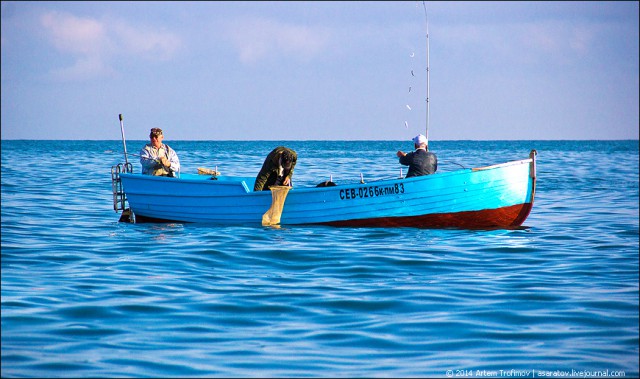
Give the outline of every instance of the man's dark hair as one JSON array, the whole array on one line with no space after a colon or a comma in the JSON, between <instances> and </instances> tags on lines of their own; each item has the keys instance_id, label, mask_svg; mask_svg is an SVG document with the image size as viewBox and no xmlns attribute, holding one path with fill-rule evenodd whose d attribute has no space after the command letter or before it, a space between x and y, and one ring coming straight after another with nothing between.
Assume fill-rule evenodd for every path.
<instances>
[{"instance_id":1,"label":"man's dark hair","mask_svg":"<svg viewBox=\"0 0 640 379\"><path fill-rule=\"evenodd\" d=\"M283 162L292 162L294 157L292 152L288 151L284 150L286 151L283 151L281 156Z\"/></svg>"}]
</instances>

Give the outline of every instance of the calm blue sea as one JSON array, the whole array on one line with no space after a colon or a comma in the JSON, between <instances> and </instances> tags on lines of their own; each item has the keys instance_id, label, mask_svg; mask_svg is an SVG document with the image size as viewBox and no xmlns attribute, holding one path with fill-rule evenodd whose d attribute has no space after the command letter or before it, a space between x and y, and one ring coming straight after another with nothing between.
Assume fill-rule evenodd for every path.
<instances>
[{"instance_id":1,"label":"calm blue sea","mask_svg":"<svg viewBox=\"0 0 640 379\"><path fill-rule=\"evenodd\" d=\"M522 230L436 230L407 228L259 227L222 227L188 224L121 224L112 204L110 167L124 160L121 141L1 141L1 281L1 377L488 377L595 376L637 377L639 372L639 141L432 141L430 148L438 155L440 172L527 158L531 149L538 150L538 185L534 207ZM197 167L218 168L223 174L255 176L268 152L281 143L298 151L294 186L314 185L330 178L341 183L398 176L401 169L394 152L413 148L410 141L256 141L167 141L179 154L184 172L196 173ZM128 152L137 154L146 141L127 141ZM131 156L136 171L141 170L137 158Z\"/></svg>"}]
</instances>

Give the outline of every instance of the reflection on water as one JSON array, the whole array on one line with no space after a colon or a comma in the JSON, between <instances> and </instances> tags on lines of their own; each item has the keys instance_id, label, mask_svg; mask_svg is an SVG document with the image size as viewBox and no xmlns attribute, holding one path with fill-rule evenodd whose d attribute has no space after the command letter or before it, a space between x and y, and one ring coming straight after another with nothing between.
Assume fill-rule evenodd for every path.
<instances>
[{"instance_id":1,"label":"reflection on water","mask_svg":"<svg viewBox=\"0 0 640 379\"><path fill-rule=\"evenodd\" d=\"M46 148L28 141L2 141L2 376L156 376L160 377L291 376L341 377L382 376L446 376L447 370L621 370L629 377L638 375L638 142L546 141L431 142L441 161L473 167L526 158L531 148L538 149L538 185L535 204L524 228L509 230L426 230L409 228L255 227L226 227L177 223L143 224L120 223L113 209L109 168L121 159L121 154L113 154L113 163L95 159L94 151L119 151L121 141L54 141ZM255 176L268 152L282 143L299 151L294 185L314 185L329 178L342 183L387 176L396 176L399 171L395 150L407 149L406 142L380 141L321 141L252 143L234 142L176 142L171 146L179 152L184 170L217 166L225 174ZM54 163L56 170L33 170L41 160ZM456 169L457 165L443 163L441 170Z\"/></svg>"}]
</instances>

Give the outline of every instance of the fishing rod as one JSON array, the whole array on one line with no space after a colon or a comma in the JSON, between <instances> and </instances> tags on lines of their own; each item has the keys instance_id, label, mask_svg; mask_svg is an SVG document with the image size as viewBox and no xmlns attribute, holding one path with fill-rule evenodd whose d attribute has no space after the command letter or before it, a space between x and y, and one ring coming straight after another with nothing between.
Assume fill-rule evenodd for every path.
<instances>
[{"instance_id":1,"label":"fishing rod","mask_svg":"<svg viewBox=\"0 0 640 379\"><path fill-rule=\"evenodd\" d=\"M147 159L152 160L157 163L160 164L162 164L160 160L160 158L144 157L142 155L131 153L125 153L128 155Z\"/></svg>"},{"instance_id":2,"label":"fishing rod","mask_svg":"<svg viewBox=\"0 0 640 379\"><path fill-rule=\"evenodd\" d=\"M428 21L426 5L425 1L422 1L425 15L426 31L426 61L427 65L426 69L427 75L426 83L427 87L426 98L426 126L425 135L427 142L428 147L429 136L428 132L429 128L429 75L430 71L429 66L429 38Z\"/></svg>"},{"instance_id":3,"label":"fishing rod","mask_svg":"<svg viewBox=\"0 0 640 379\"><path fill-rule=\"evenodd\" d=\"M159 159L159 158L143 157L142 155L131 153L125 152L125 157L128 156L133 156L135 157L148 159L152 160L157 163L161 163ZM109 150L108 150L104 152L107 153L113 153L115 154L116 152ZM127 161L126 163L128 163Z\"/></svg>"},{"instance_id":4,"label":"fishing rod","mask_svg":"<svg viewBox=\"0 0 640 379\"><path fill-rule=\"evenodd\" d=\"M131 153L125 153L128 155L137 157L151 160L158 164L160 164L162 165L160 158L144 157L142 155ZM168 170L172 172L176 172L171 168L169 166ZM216 171L217 173L217 169L216 167Z\"/></svg>"},{"instance_id":5,"label":"fishing rod","mask_svg":"<svg viewBox=\"0 0 640 379\"><path fill-rule=\"evenodd\" d=\"M157 163L160 163L159 159L156 158L156 159L148 157L144 157L138 154L131 153L125 152L125 157L128 156L132 156L140 158L144 158L153 160ZM109 150L108 150L104 152L107 153L113 153L115 154L116 152ZM126 163L128 163L127 161Z\"/></svg>"},{"instance_id":6,"label":"fishing rod","mask_svg":"<svg viewBox=\"0 0 640 379\"><path fill-rule=\"evenodd\" d=\"M142 156L138 154L130 153L125 153L128 155L142 158ZM152 158L146 158L149 159L154 159Z\"/></svg>"}]
</instances>

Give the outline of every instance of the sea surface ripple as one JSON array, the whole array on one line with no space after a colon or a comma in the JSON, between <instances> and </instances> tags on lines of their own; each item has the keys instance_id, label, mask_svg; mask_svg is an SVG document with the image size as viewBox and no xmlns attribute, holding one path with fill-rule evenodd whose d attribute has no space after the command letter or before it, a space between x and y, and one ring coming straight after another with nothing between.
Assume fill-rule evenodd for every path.
<instances>
[{"instance_id":1,"label":"sea surface ripple","mask_svg":"<svg viewBox=\"0 0 640 379\"><path fill-rule=\"evenodd\" d=\"M1 377L424 377L469 376L513 370L532 373L586 371L638 377L639 332L638 317L639 182L638 141L433 141L430 149L438 154L440 172L527 158L531 148L538 151L538 185L534 207L522 230L475 230L394 228L264 227L229 227L176 223L154 224L119 223L112 206L110 167L124 160L121 141L2 141L2 358ZM180 156L184 172L195 172L197 167L216 167L225 174L255 176L270 149L283 144L299 152L293 185L307 187L331 178L341 183L393 177L401 171L394 151L412 149L409 141L168 141ZM128 141L129 152L136 152L146 141Z\"/></svg>"}]
</instances>

